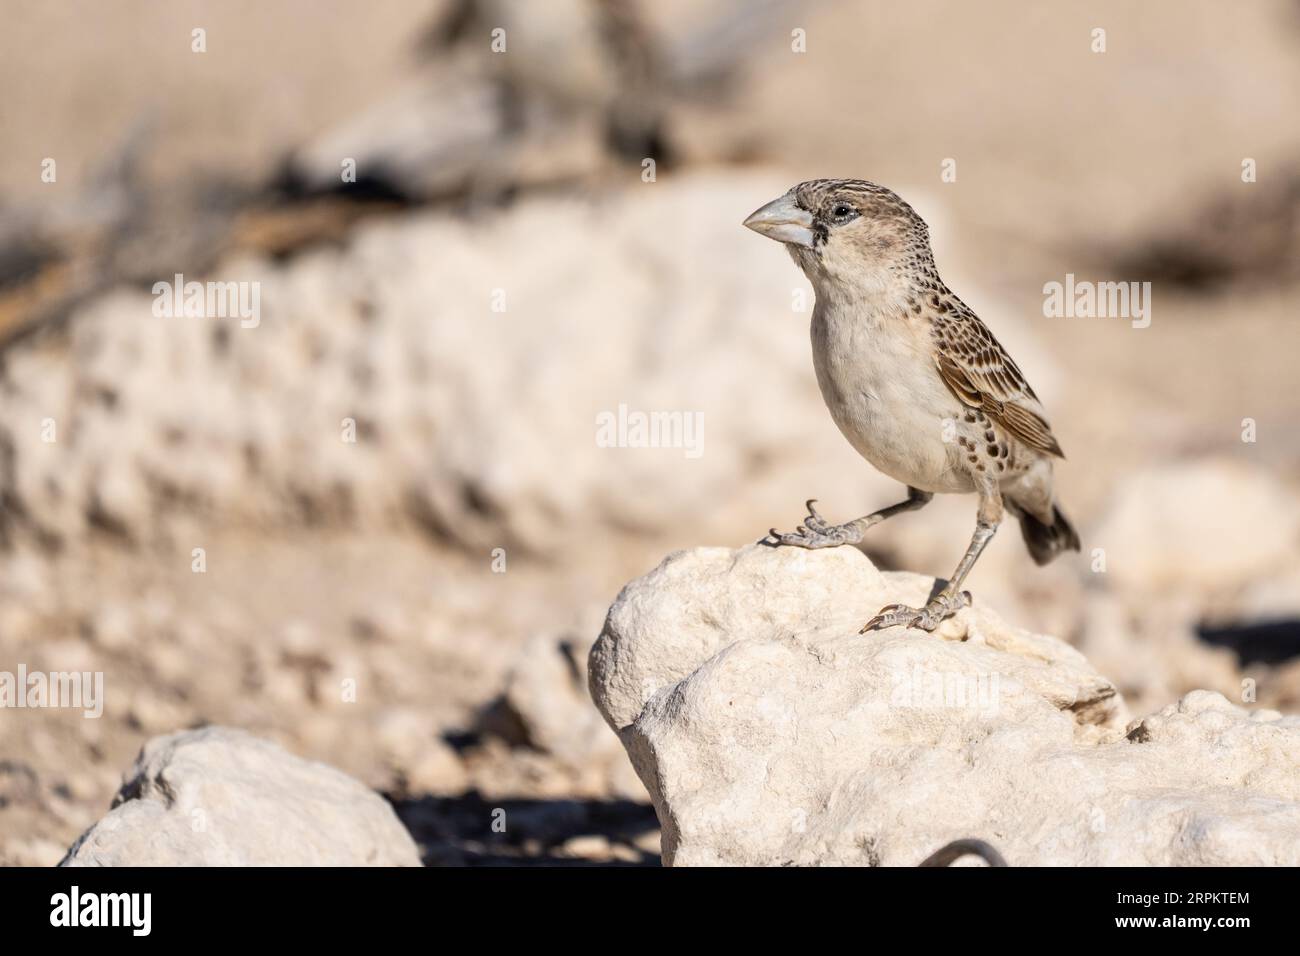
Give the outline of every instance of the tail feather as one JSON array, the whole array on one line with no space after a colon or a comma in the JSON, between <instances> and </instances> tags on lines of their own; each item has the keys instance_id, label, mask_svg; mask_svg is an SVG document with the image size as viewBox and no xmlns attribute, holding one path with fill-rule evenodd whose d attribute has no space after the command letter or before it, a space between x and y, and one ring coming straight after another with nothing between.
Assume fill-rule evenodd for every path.
<instances>
[{"instance_id":1,"label":"tail feather","mask_svg":"<svg viewBox=\"0 0 1300 956\"><path fill-rule=\"evenodd\" d=\"M1079 551L1081 546L1078 534L1058 506L1053 505L1053 520L1050 525L1043 522L1025 510L1018 509L1022 535L1028 550L1038 566L1047 564L1064 551L1069 550Z\"/></svg>"}]
</instances>

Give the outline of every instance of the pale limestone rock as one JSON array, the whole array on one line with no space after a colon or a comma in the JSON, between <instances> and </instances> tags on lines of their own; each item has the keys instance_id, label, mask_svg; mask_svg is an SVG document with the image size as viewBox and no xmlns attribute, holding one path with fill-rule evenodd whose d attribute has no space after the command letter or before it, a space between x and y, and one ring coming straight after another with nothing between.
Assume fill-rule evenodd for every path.
<instances>
[{"instance_id":1,"label":"pale limestone rock","mask_svg":"<svg viewBox=\"0 0 1300 956\"><path fill-rule=\"evenodd\" d=\"M1293 491L1264 469L1233 461L1209 460L1159 466L1133 475L1115 487L1110 509L1089 540L1089 547L1105 549L1107 582L1121 590L1161 594L1174 591L1195 595L1204 603L1208 593L1231 592L1295 567L1300 546L1300 502Z\"/></svg>"},{"instance_id":2,"label":"pale limestone rock","mask_svg":"<svg viewBox=\"0 0 1300 956\"><path fill-rule=\"evenodd\" d=\"M1055 638L1013 629L977 602L931 634L901 628L859 636L858 629L883 603L924 601L933 581L912 574L882 574L851 547L814 552L756 547L679 552L622 590L592 651L589 672L593 698L622 741L654 800L664 831L664 861L671 864L826 864L915 865L951 839L987 839L1014 865L1300 864L1300 721L1268 711L1247 712L1211 692L1194 692L1162 712L1130 724L1122 699L1079 653Z\"/></svg>"},{"instance_id":3,"label":"pale limestone rock","mask_svg":"<svg viewBox=\"0 0 1300 956\"><path fill-rule=\"evenodd\" d=\"M274 744L235 729L210 727L156 738L146 744L116 798L114 808L76 841L61 864L70 866L420 866L417 847L387 802L357 781L332 767L298 758Z\"/></svg>"}]
</instances>

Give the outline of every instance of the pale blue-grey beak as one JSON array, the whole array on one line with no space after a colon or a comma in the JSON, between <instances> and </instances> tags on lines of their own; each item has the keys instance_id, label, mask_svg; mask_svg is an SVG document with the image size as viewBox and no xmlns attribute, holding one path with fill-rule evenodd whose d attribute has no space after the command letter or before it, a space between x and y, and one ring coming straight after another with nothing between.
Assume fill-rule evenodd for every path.
<instances>
[{"instance_id":1,"label":"pale blue-grey beak","mask_svg":"<svg viewBox=\"0 0 1300 956\"><path fill-rule=\"evenodd\" d=\"M799 245L809 248L813 247L812 214L797 205L793 190L755 211L744 221L743 225L763 235L783 243Z\"/></svg>"}]
</instances>

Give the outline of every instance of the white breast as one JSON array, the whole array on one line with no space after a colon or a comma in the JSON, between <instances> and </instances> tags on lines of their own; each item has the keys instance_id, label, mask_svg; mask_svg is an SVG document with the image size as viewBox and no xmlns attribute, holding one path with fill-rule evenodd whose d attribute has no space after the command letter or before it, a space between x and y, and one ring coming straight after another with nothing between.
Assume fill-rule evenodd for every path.
<instances>
[{"instance_id":1,"label":"white breast","mask_svg":"<svg viewBox=\"0 0 1300 956\"><path fill-rule=\"evenodd\" d=\"M819 297L811 325L814 365L819 386L832 418L853 447L879 471L905 484L930 492L966 492L974 488L968 475L957 464L960 458L951 441L952 421L960 417L961 409L938 375L928 341L928 332L902 308L876 309L864 303L827 303ZM945 441L945 421L947 425L950 441Z\"/></svg>"}]
</instances>

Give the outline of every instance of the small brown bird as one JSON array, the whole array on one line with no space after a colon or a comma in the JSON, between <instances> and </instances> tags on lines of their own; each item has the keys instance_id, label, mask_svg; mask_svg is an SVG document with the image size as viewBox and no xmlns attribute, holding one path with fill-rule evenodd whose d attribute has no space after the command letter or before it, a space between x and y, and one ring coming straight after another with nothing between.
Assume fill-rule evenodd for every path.
<instances>
[{"instance_id":1,"label":"small brown bird","mask_svg":"<svg viewBox=\"0 0 1300 956\"><path fill-rule=\"evenodd\" d=\"M811 326L814 367L821 392L837 426L856 450L880 471L908 485L908 500L841 525L829 524L808 501L805 521L792 534L772 531L767 543L814 549L860 543L866 530L891 516L922 507L937 493L977 493L979 500L976 529L964 556L947 583L923 609L892 605L882 609L861 631L900 625L931 631L971 600L960 586L1001 521L1004 507L1018 518L1028 551L1039 565L1080 544L1077 534L1054 501L1051 458L1064 457L1046 419L1044 409L1018 367L978 317L941 280L935 266L926 223L891 190L866 181L821 179L802 183L746 218L744 225L783 244L814 286L816 301Z\"/></svg>"}]
</instances>

